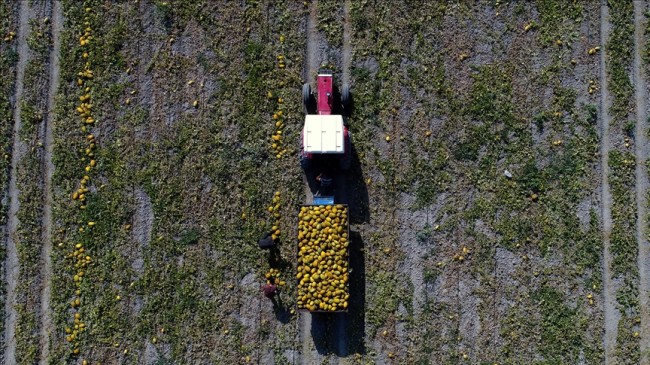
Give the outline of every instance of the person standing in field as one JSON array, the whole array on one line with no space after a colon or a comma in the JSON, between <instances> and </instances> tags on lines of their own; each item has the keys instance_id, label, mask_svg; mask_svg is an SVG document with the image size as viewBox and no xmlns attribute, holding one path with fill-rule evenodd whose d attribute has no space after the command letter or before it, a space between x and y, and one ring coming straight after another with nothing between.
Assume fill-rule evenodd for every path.
<instances>
[{"instance_id":1,"label":"person standing in field","mask_svg":"<svg viewBox=\"0 0 650 365\"><path fill-rule=\"evenodd\" d=\"M278 287L274 283L270 282L272 283L268 283L261 287L264 294L264 296L268 298L273 300L278 291Z\"/></svg>"}]
</instances>

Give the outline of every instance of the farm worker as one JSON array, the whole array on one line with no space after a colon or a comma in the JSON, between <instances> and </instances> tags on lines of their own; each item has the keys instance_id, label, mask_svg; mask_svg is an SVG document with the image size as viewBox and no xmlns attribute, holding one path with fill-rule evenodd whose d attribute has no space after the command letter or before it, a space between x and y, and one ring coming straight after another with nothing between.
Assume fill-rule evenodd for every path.
<instances>
[{"instance_id":1,"label":"farm worker","mask_svg":"<svg viewBox=\"0 0 650 365\"><path fill-rule=\"evenodd\" d=\"M331 177L329 177L325 172L321 172L316 178L316 181L318 181L320 185L321 188L327 188L331 187L333 181Z\"/></svg>"},{"instance_id":2,"label":"farm worker","mask_svg":"<svg viewBox=\"0 0 650 365\"><path fill-rule=\"evenodd\" d=\"M330 195L331 193L331 189L333 184L333 180L329 175L324 172L323 172L316 176L316 180L319 184L319 189L320 187L318 194L321 195Z\"/></svg>"},{"instance_id":3,"label":"farm worker","mask_svg":"<svg viewBox=\"0 0 650 365\"><path fill-rule=\"evenodd\" d=\"M276 294L278 290L278 289L277 285L270 283L266 284L262 287L262 290L266 298L273 299Z\"/></svg>"},{"instance_id":4,"label":"farm worker","mask_svg":"<svg viewBox=\"0 0 650 365\"><path fill-rule=\"evenodd\" d=\"M259 247L262 249L270 249L268 250L275 248L276 244L276 242L272 239L271 234L272 233L266 233L258 242Z\"/></svg>"}]
</instances>

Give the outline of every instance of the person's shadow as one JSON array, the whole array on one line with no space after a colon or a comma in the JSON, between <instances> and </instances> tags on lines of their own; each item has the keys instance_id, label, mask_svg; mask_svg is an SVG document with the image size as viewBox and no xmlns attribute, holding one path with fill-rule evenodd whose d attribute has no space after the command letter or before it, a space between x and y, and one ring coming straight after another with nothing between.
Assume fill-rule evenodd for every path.
<instances>
[{"instance_id":1,"label":"person's shadow","mask_svg":"<svg viewBox=\"0 0 650 365\"><path fill-rule=\"evenodd\" d=\"M287 307L283 303L281 297L281 292L279 292L271 299L273 306L273 310L277 320L284 324L288 324L291 318L291 315Z\"/></svg>"},{"instance_id":2,"label":"person's shadow","mask_svg":"<svg viewBox=\"0 0 650 365\"><path fill-rule=\"evenodd\" d=\"M278 287L275 295L270 299L273 305L273 310L277 320L284 324L289 323L291 316L287 306L282 302L282 296L288 294L284 292L282 287ZM270 249L268 258L269 266L279 270L282 272L290 272L291 267L291 263L282 258L278 245Z\"/></svg>"}]
</instances>

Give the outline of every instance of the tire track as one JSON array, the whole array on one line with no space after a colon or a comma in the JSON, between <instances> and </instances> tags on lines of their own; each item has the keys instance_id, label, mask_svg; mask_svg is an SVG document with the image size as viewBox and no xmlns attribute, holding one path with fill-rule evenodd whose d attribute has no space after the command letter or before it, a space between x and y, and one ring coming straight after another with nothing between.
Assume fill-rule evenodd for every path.
<instances>
[{"instance_id":1,"label":"tire track","mask_svg":"<svg viewBox=\"0 0 650 365\"><path fill-rule=\"evenodd\" d=\"M305 73L304 77L306 81L311 83L318 70L319 64L319 54L320 54L318 29L317 28L318 20L317 18L318 0L313 0L310 5L308 18L306 24L307 36Z\"/></svg>"},{"instance_id":2,"label":"tire track","mask_svg":"<svg viewBox=\"0 0 650 365\"><path fill-rule=\"evenodd\" d=\"M7 225L5 270L6 290L4 336L4 364L16 364L15 354L16 348L15 330L17 320L16 301L16 284L19 274L19 264L16 247L16 234L19 223L17 214L19 209L19 191L17 185L17 168L25 148L18 135L22 127L21 118L20 101L23 95L24 85L23 81L29 52L27 41L27 35L29 31L29 5L27 1L21 1L18 6L20 7L19 13L18 44L17 48L18 58L16 70L14 107L13 116L14 120L12 153L9 182L9 205Z\"/></svg>"},{"instance_id":3,"label":"tire track","mask_svg":"<svg viewBox=\"0 0 650 365\"><path fill-rule=\"evenodd\" d=\"M646 84L643 72L643 64L642 55L645 44L644 39L646 3L638 0L634 2L634 24L635 28L634 39L634 53L633 74L635 89L636 117L635 131L636 189L637 214L636 233L638 248L638 256L637 260L640 280L639 285L640 339L640 364L650 364L650 291L650 248L646 235L648 224L647 196L650 185L648 178L648 172L646 164L649 154L646 133L648 133L647 92Z\"/></svg>"},{"instance_id":4,"label":"tire track","mask_svg":"<svg viewBox=\"0 0 650 365\"><path fill-rule=\"evenodd\" d=\"M318 41L317 18L317 10L318 4L317 0L315 0L311 3L306 20L306 32L307 36L306 47L306 51L303 80L313 86L313 79L319 67L318 56L319 52ZM305 204L310 204L313 200L313 196L307 177L303 176L305 199Z\"/></svg>"},{"instance_id":5,"label":"tire track","mask_svg":"<svg viewBox=\"0 0 650 365\"><path fill-rule=\"evenodd\" d=\"M306 64L304 68L305 72L304 76L305 82L311 82L318 69L319 63L318 59L319 51L318 41L317 18L318 0L313 0L310 4L309 13L306 22L306 31L307 35L306 48ZM312 350L312 346L313 340L311 334L311 330L313 326L312 319L312 314L307 311L300 311L299 335L301 343L301 363L307 365L318 363L322 361L318 353ZM313 196L307 180L308 179L304 178L305 192L305 203L310 205L313 201Z\"/></svg>"},{"instance_id":6,"label":"tire track","mask_svg":"<svg viewBox=\"0 0 650 365\"><path fill-rule=\"evenodd\" d=\"M615 354L618 325L620 314L616 307L616 291L615 284L612 278L611 269L613 259L610 248L610 238L612 230L612 218L611 214L612 200L609 183L609 154L610 150L609 129L610 122L609 109L611 105L611 100L608 89L606 66L606 45L610 32L609 15L607 0L601 0L600 38L602 50L600 54L600 73L601 91L599 127L601 143L600 147L601 161L601 210L603 237L603 286L605 331L603 341L605 353L605 365L616 364Z\"/></svg>"},{"instance_id":7,"label":"tire track","mask_svg":"<svg viewBox=\"0 0 650 365\"><path fill-rule=\"evenodd\" d=\"M343 26L342 55L342 74L341 87L344 85L350 85L351 43L351 35L350 0L345 0L343 7L343 15L344 13ZM338 363L342 363L342 359L348 356L348 347L350 331L350 313L341 313L335 315L335 329L334 333L336 337L333 342L336 344L336 353L338 356ZM337 194L343 197L342 203L350 204L348 188L350 179L345 172L341 172L337 178L344 183L337 183Z\"/></svg>"},{"instance_id":8,"label":"tire track","mask_svg":"<svg viewBox=\"0 0 650 365\"><path fill-rule=\"evenodd\" d=\"M49 59L49 85L47 107L47 113L45 121L44 156L44 179L43 236L43 250L42 254L43 264L41 273L43 285L41 296L41 318L40 338L41 356L38 364L45 365L49 358L50 343L49 339L53 329L52 320L52 313L50 304L51 292L52 264L51 258L52 250L52 241L51 237L52 225L52 179L54 168L52 159L53 145L53 124L55 101L55 96L58 88L60 68L59 64L60 52L60 37L63 19L60 1L54 0L52 6L52 39L53 45Z\"/></svg>"},{"instance_id":9,"label":"tire track","mask_svg":"<svg viewBox=\"0 0 650 365\"><path fill-rule=\"evenodd\" d=\"M343 10L344 14L343 33L342 67L342 84L346 84L350 85L350 71L352 56L351 41L351 37L352 29L350 12L351 4L351 0L345 0Z\"/></svg>"}]
</instances>

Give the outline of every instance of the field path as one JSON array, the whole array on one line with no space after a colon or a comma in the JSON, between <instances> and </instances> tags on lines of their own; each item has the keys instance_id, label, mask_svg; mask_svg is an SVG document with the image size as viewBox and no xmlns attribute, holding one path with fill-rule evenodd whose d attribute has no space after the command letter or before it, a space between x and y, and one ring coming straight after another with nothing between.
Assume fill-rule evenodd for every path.
<instances>
[{"instance_id":1,"label":"field path","mask_svg":"<svg viewBox=\"0 0 650 365\"><path fill-rule=\"evenodd\" d=\"M599 124L601 165L601 210L603 237L603 285L604 307L604 325L605 331L603 340L605 353L605 365L616 364L615 354L618 322L621 317L616 307L616 288L612 276L611 269L613 258L610 250L612 226L612 219L611 214L612 200L609 183L610 172L608 159L610 150L609 129L610 122L609 109L611 105L611 100L608 90L606 63L606 44L610 33L609 12L606 0L601 0L600 38L602 51L600 55L600 75L601 95Z\"/></svg>"},{"instance_id":2,"label":"field path","mask_svg":"<svg viewBox=\"0 0 650 365\"><path fill-rule=\"evenodd\" d=\"M51 292L52 264L51 258L52 250L52 241L51 237L52 225L52 179L54 168L52 160L53 142L53 124L55 101L55 97L59 83L60 37L63 19L60 1L54 0L52 6L52 38L53 46L50 54L49 85L47 107L47 115L45 120L44 157L44 208L42 233L43 231L43 249L42 256L43 260L42 273L43 287L41 295L41 319L40 338L41 356L38 364L46 365L49 359L50 337L53 329L52 320L52 313L50 304Z\"/></svg>"},{"instance_id":3,"label":"field path","mask_svg":"<svg viewBox=\"0 0 650 365\"><path fill-rule=\"evenodd\" d=\"M311 2L306 24L307 41L306 42L306 63L304 69L304 78L305 82L311 82L319 67L319 62L318 57L320 53L318 42L317 17L318 0L315 0ZM312 323L312 314L306 311L301 311L299 315L299 335L301 343L301 364L309 365L322 362L317 352L312 350L313 339L311 335ZM305 204L311 204L313 200L311 190L305 178Z\"/></svg>"},{"instance_id":4,"label":"field path","mask_svg":"<svg viewBox=\"0 0 650 365\"><path fill-rule=\"evenodd\" d=\"M350 72L352 56L351 36L352 32L351 17L350 12L351 4L351 0L345 0L344 5L343 11L344 15L343 28L343 38L342 61L342 84L350 84Z\"/></svg>"},{"instance_id":5,"label":"field path","mask_svg":"<svg viewBox=\"0 0 650 365\"><path fill-rule=\"evenodd\" d=\"M310 5L309 13L306 24L307 32L306 55L306 61L304 78L306 82L312 83L320 64L319 58L321 51L317 26L318 24L317 14L318 8L318 0L313 0Z\"/></svg>"},{"instance_id":6,"label":"field path","mask_svg":"<svg viewBox=\"0 0 650 365\"><path fill-rule=\"evenodd\" d=\"M350 0L345 0L343 7L343 13L344 17L343 22L342 59L342 78L340 88L344 84L350 84L351 44ZM348 349L350 329L350 315L346 313L335 314L334 321L335 331L332 335L336 337L332 341L336 347L335 351L338 359L338 363L343 363L343 359L348 355ZM349 174L344 171L340 171L335 178L337 180L336 189L336 193L340 202L349 205L351 202L349 188L351 184Z\"/></svg>"},{"instance_id":7,"label":"field path","mask_svg":"<svg viewBox=\"0 0 650 365\"><path fill-rule=\"evenodd\" d=\"M634 1L634 22L635 26L633 75L635 88L636 117L635 134L636 178L636 192L637 212L636 235L638 246L638 267L640 280L639 287L640 339L641 364L650 364L650 277L650 252L649 243L646 235L648 224L647 194L649 190L648 172L646 164L649 154L646 133L648 132L647 93L642 56L645 45L644 39L646 6L644 1Z\"/></svg>"},{"instance_id":8,"label":"field path","mask_svg":"<svg viewBox=\"0 0 650 365\"><path fill-rule=\"evenodd\" d=\"M350 44L351 37L350 4L350 0L345 0L343 6L343 48L341 49L342 65L342 73L339 87L343 88L343 84L350 84L350 64L352 60L352 47ZM336 347L335 351L337 356L338 363L342 363L342 358L348 356L348 345L350 342L350 315L347 313L339 313L334 316L334 333L330 335L335 337L331 341ZM335 176L336 184L336 193L338 202L350 205L350 196L348 190L350 183L348 173L342 171Z\"/></svg>"},{"instance_id":9,"label":"field path","mask_svg":"<svg viewBox=\"0 0 650 365\"><path fill-rule=\"evenodd\" d=\"M13 115L14 120L12 153L9 182L9 203L6 248L5 274L6 286L4 334L5 347L4 352L4 364L16 364L15 353L16 349L15 330L17 320L16 301L16 283L19 273L19 265L16 247L15 236L19 224L17 215L19 208L19 191L17 185L17 168L24 150L24 146L19 137L19 133L21 129L21 117L20 102L22 98L24 87L23 80L29 51L27 41L27 35L29 31L29 3L25 1L20 1L19 25L17 38L18 44L17 48L18 58L16 70L15 99Z\"/></svg>"}]
</instances>

